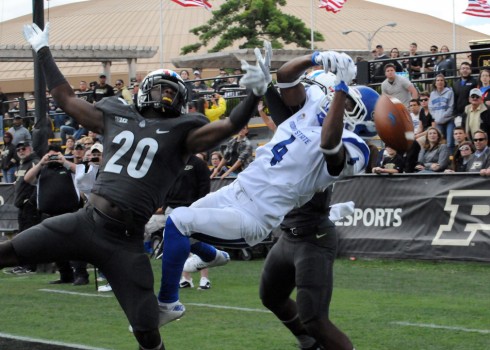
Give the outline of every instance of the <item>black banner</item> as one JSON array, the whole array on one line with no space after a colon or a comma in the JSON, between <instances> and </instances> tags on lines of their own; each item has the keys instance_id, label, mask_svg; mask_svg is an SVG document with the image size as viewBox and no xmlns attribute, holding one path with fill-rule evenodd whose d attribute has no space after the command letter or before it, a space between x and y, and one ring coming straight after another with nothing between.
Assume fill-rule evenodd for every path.
<instances>
[{"instance_id":1,"label":"black banner","mask_svg":"<svg viewBox=\"0 0 490 350\"><path fill-rule=\"evenodd\" d=\"M18 220L17 222L18 209L13 205L14 201L14 186L11 184L0 184L0 232L12 232L18 230Z\"/></svg>"},{"instance_id":2,"label":"black banner","mask_svg":"<svg viewBox=\"0 0 490 350\"><path fill-rule=\"evenodd\" d=\"M356 204L355 213L337 224L340 240L339 254L346 256L427 259L448 259L485 261L490 262L490 179L476 174L421 175L409 174L390 176L368 175L354 177L337 182L334 188L333 203L353 200Z\"/></svg>"}]
</instances>

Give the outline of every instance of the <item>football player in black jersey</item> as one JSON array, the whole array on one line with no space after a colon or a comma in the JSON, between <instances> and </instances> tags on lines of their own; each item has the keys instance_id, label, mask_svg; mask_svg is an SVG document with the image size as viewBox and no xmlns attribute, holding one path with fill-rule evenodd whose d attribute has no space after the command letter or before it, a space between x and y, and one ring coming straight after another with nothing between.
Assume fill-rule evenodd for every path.
<instances>
[{"instance_id":1,"label":"football player in black jersey","mask_svg":"<svg viewBox=\"0 0 490 350\"><path fill-rule=\"evenodd\" d=\"M128 319L141 349L161 350L165 349L158 330L160 324L158 303L153 291L153 277L149 259L144 253L143 240L144 226L156 209L161 206L167 193L190 155L213 147L242 128L254 114L259 100L266 90L265 77L259 67L250 66L242 60L242 68L248 71L240 82L250 90L246 98L231 112L230 117L209 124L202 114L183 114L187 96L186 86L178 74L169 70L160 69L149 74L141 83L136 106L131 106L116 97L108 97L94 105L76 97L72 89L58 69L48 46L49 22L43 31L36 24L24 26L24 35L35 51L43 70L50 93L64 111L88 129L104 136L104 159L88 204L77 212L51 218L19 234L13 240L0 244L0 268L4 267L61 260L80 260L87 261L97 266L103 271Z\"/></svg>"}]
</instances>

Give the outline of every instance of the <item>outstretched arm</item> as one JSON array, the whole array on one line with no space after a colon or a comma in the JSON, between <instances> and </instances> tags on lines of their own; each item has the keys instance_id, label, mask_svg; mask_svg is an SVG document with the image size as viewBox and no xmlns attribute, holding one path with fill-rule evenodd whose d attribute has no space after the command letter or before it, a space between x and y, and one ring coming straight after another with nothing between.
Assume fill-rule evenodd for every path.
<instances>
[{"instance_id":1,"label":"outstretched arm","mask_svg":"<svg viewBox=\"0 0 490 350\"><path fill-rule=\"evenodd\" d=\"M242 69L247 71L240 81L241 85L252 90L247 92L247 97L238 104L231 112L229 117L223 120L219 120L193 130L188 135L186 141L186 148L188 152L195 153L207 150L215 146L220 142L237 132L244 127L255 113L259 101L264 94L267 88L267 84L262 70L256 66L251 66L246 62L242 60Z\"/></svg>"},{"instance_id":2,"label":"outstretched arm","mask_svg":"<svg viewBox=\"0 0 490 350\"><path fill-rule=\"evenodd\" d=\"M205 151L215 146L235 133L244 127L255 113L258 102L261 98L261 96L257 96L251 91L249 91L246 98L239 103L232 111L229 117L222 120L215 121L204 126L193 130L187 135L186 146L188 152L195 153Z\"/></svg>"},{"instance_id":3,"label":"outstretched arm","mask_svg":"<svg viewBox=\"0 0 490 350\"><path fill-rule=\"evenodd\" d=\"M66 113L74 118L79 123L88 129L101 134L103 130L103 114L91 104L84 100L78 99L55 63L48 45L49 31L49 22L43 31L35 24L24 26L24 36L36 52L45 76L49 91L58 104Z\"/></svg>"}]
</instances>

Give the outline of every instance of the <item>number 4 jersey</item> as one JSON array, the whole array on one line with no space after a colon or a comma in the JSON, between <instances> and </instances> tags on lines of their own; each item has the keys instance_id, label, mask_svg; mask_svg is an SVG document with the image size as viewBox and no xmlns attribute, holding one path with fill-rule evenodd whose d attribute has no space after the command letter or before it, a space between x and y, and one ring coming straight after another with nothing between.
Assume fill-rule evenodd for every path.
<instances>
[{"instance_id":1,"label":"number 4 jersey","mask_svg":"<svg viewBox=\"0 0 490 350\"><path fill-rule=\"evenodd\" d=\"M117 205L120 209L133 215L135 222L144 225L159 206L163 204L165 196L180 172L184 169L185 163L184 154L186 138L190 130L200 127L208 123L207 119L199 114L189 114L174 118L165 118L145 119L137 111L134 106L130 106L122 102L116 97L109 97L97 103L96 107L104 113L104 152L102 165L92 192L96 193Z\"/></svg>"},{"instance_id":2,"label":"number 4 jersey","mask_svg":"<svg viewBox=\"0 0 490 350\"><path fill-rule=\"evenodd\" d=\"M268 217L269 224L274 225L278 218L281 222L283 216L295 207L300 207L311 199L315 192L322 191L339 178L328 173L326 161L320 149L321 127L316 117L317 107L323 97L323 93L320 88L313 86L307 90L307 99L304 107L288 119L278 126L277 130L270 142L256 150L256 159L242 172L238 176L237 180L242 188L255 203L261 216ZM346 153L346 162L340 177L352 175L363 172L368 161L369 155L369 149L362 139L348 130L344 130L342 138Z\"/></svg>"}]
</instances>

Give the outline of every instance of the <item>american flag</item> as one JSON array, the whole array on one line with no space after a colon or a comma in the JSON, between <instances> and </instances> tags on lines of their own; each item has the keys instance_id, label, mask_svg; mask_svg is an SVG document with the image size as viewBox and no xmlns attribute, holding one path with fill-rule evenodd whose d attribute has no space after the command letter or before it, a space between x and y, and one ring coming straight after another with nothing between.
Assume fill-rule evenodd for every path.
<instances>
[{"instance_id":1,"label":"american flag","mask_svg":"<svg viewBox=\"0 0 490 350\"><path fill-rule=\"evenodd\" d=\"M347 0L320 0L320 3L319 8L325 8L327 12L329 12L338 13L342 8L344 4Z\"/></svg>"},{"instance_id":2,"label":"american flag","mask_svg":"<svg viewBox=\"0 0 490 350\"><path fill-rule=\"evenodd\" d=\"M203 7L208 10L213 6L207 1L205 0L170 0L182 6L187 7Z\"/></svg>"},{"instance_id":3,"label":"american flag","mask_svg":"<svg viewBox=\"0 0 490 350\"><path fill-rule=\"evenodd\" d=\"M468 6L466 10L462 13L468 15L480 17L486 17L490 18L490 6L487 2L487 0L468 0Z\"/></svg>"}]
</instances>

